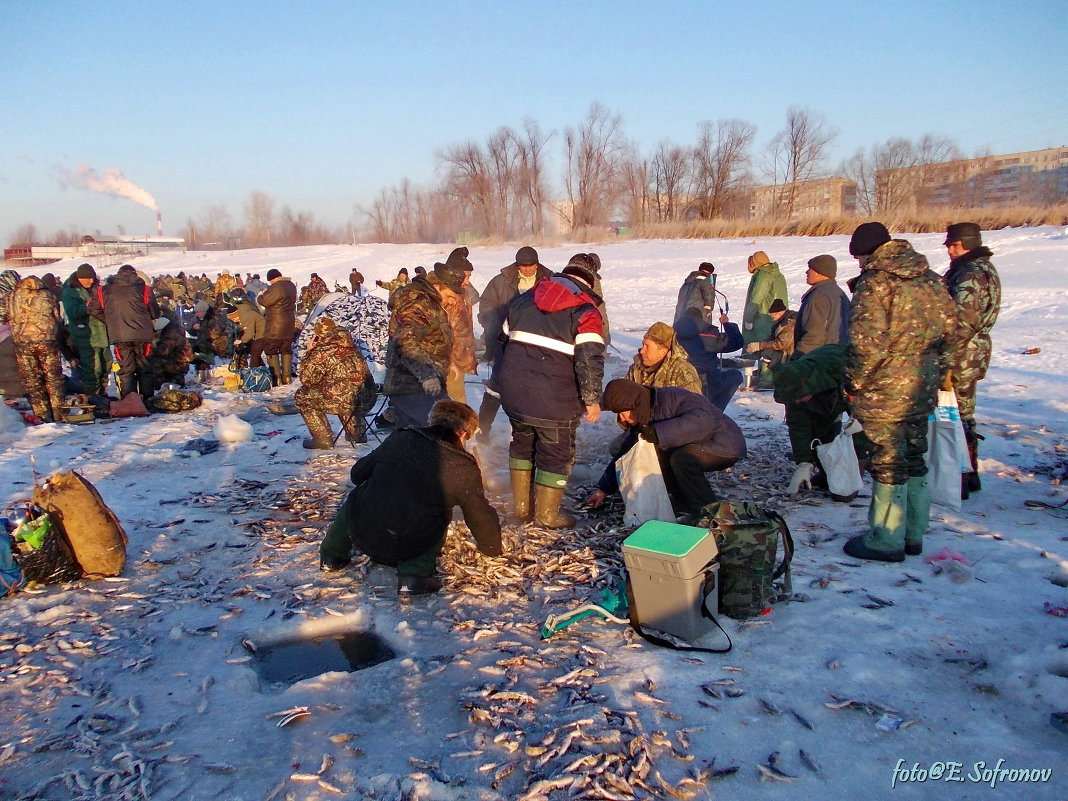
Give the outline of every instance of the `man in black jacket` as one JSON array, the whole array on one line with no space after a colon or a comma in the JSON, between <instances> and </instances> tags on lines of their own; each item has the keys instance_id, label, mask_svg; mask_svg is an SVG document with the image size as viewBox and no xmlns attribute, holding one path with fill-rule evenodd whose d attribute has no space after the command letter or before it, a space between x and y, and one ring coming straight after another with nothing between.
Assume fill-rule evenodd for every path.
<instances>
[{"instance_id":1,"label":"man in black jacket","mask_svg":"<svg viewBox=\"0 0 1068 801\"><path fill-rule=\"evenodd\" d=\"M465 404L446 399L437 401L429 414L429 426L399 429L390 435L378 448L356 462L351 471L351 481L356 485L343 503L320 545L321 570L342 570L351 560L350 554L353 546L376 562L397 567L398 591L405 596L439 591L441 583L434 575L454 506L458 505L481 553L491 557L502 554L500 521L497 513L486 499L479 466L464 446L477 430L477 414Z\"/></svg>"},{"instance_id":2,"label":"man in black jacket","mask_svg":"<svg viewBox=\"0 0 1068 801\"><path fill-rule=\"evenodd\" d=\"M120 267L116 275L98 287L88 304L89 314L105 321L109 341L115 348L119 368L116 377L120 399L137 390L146 400L155 391L148 358L156 333L152 320L163 316L154 295L132 265L126 264Z\"/></svg>"}]
</instances>

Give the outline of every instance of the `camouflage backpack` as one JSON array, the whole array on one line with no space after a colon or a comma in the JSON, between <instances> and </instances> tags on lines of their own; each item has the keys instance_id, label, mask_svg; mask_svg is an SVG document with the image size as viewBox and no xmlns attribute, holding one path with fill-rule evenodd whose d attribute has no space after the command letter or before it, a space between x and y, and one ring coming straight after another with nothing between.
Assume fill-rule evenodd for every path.
<instances>
[{"instance_id":1,"label":"camouflage backpack","mask_svg":"<svg viewBox=\"0 0 1068 801\"><path fill-rule=\"evenodd\" d=\"M188 389L162 389L149 399L149 405L157 411L172 413L192 410L200 406L202 402L202 396L194 390Z\"/></svg>"},{"instance_id":2,"label":"camouflage backpack","mask_svg":"<svg viewBox=\"0 0 1068 801\"><path fill-rule=\"evenodd\" d=\"M720 592L719 609L724 614L737 620L759 615L766 610L774 597L773 581L784 575L783 592L787 595L792 594L790 564L793 553L793 542L786 522L778 513L759 508L754 502L723 502L705 505L693 525L709 529L718 544L720 565L719 580ZM782 562L775 566L781 536L783 556Z\"/></svg>"}]
</instances>

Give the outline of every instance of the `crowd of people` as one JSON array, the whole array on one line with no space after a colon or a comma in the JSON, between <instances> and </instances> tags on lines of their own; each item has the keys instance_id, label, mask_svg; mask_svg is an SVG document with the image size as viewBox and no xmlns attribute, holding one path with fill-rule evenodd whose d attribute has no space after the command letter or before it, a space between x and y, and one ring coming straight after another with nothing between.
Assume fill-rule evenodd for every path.
<instances>
[{"instance_id":1,"label":"crowd of people","mask_svg":"<svg viewBox=\"0 0 1068 801\"><path fill-rule=\"evenodd\" d=\"M380 392L389 400L375 424L399 429L352 468L353 489L321 546L321 566L329 570L345 567L354 547L398 569L398 587L409 594L436 590L435 564L454 505L460 505L479 547L489 555L501 551L499 516L486 501L478 465L465 448L477 436L486 441L501 408L511 428L508 456L513 520L549 527L572 527L576 519L562 504L576 455L576 431L611 410L623 430L604 456L607 468L588 502L596 507L618 488L614 463L641 439L654 443L674 511L679 516L695 513L718 498L707 474L728 468L747 455L745 438L726 410L743 382L744 361L725 361L725 353L755 360L756 384L783 403L795 469L788 490L828 488L815 444L833 441L846 411L864 427L854 438L859 463L874 477L867 531L846 541L845 551L856 558L897 562L920 552L930 513L926 477L927 425L939 388L955 390L971 456L971 469L961 477L962 498L980 489L974 395L991 359L990 333L1000 308L1000 281L975 223L949 226L945 243L951 266L943 277L905 239L894 239L883 224L871 221L855 229L848 248L862 271L842 288L835 257L821 253L807 261L806 291L793 311L780 267L762 250L749 256L750 283L740 324L732 321L718 300L715 265L704 261L682 281L671 321L651 324L624 377L604 383L609 330L598 254L577 253L557 272L541 264L536 249L527 245L477 293L471 284L473 267L467 247L458 247L431 269L400 270L395 280L374 282L390 294L384 382L379 387L347 329L325 315L317 318L306 354L293 372L293 341L299 314L312 311L329 289L317 275L301 291L275 268L260 276L161 276L150 284L128 264L102 283L90 265L81 265L65 283L0 273L0 324L7 327L29 401L42 420L57 419L64 392L60 355L77 368L83 392L103 395L114 360L118 395L154 392L163 381L182 383L188 364L247 353L251 367L266 362L276 385L300 377L295 402L309 429L305 448L331 449L335 439L327 415L337 415L350 443L367 442L366 419ZM479 356L491 366L478 412L466 405L465 377L476 374ZM390 482L408 483L418 475L421 492L394 509ZM363 275L354 269L348 277L352 294L365 293ZM482 328L481 347L473 332L475 318Z\"/></svg>"},{"instance_id":2,"label":"crowd of people","mask_svg":"<svg viewBox=\"0 0 1068 801\"><path fill-rule=\"evenodd\" d=\"M793 312L779 266L760 250L747 260L751 280L740 327L719 307L713 263L704 262L682 282L671 325L658 321L649 327L625 377L604 384L607 321L597 254L576 253L558 273L546 268L528 245L483 290L477 317L484 332L483 358L492 366L478 414L444 392L448 375L461 368L443 290L462 286L461 273L470 274L467 248L458 248L430 274L391 286L390 354L385 388L404 428L353 467L353 489L322 546L321 567L331 571L349 564L352 547L398 569L398 589L405 594L436 591L435 565L454 504L472 512L471 531L484 554L501 553L499 516L488 513L478 469L463 461L463 482L452 483L447 472L479 428L485 438L502 407L512 428L508 457L513 520L549 527L573 526L576 520L561 505L576 454L576 432L581 422L597 422L604 408L615 413L624 434L611 443L603 476L587 502L596 507L618 488L614 462L641 438L654 443L675 514L683 516L718 500L707 474L728 468L746 455L745 435L725 411L743 380L739 368L723 364L723 354L742 350L759 361L759 388L773 389L783 405L796 468L788 490L828 488L815 446L836 438L846 411L864 427L853 439L859 462L874 480L867 530L845 542L844 551L855 558L895 562L920 553L931 510L926 477L927 428L939 388L956 390L973 463L961 480L962 498L979 489L974 392L990 361L990 334L1000 308L1000 283L977 224L950 225L945 242L951 266L943 277L904 239L893 239L884 225L873 221L855 229L848 248L862 271L842 289L835 257L820 253L807 262L805 293ZM426 509L384 524L391 496L367 490L384 477L423 474L432 469L419 486L433 489ZM402 448L396 436L421 444Z\"/></svg>"}]
</instances>

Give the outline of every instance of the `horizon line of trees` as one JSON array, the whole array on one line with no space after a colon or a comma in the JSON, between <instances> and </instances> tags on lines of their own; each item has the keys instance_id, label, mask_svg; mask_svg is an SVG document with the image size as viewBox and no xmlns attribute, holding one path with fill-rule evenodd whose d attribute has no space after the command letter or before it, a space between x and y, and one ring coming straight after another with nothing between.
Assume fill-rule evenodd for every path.
<instances>
[{"instance_id":1,"label":"horizon line of trees","mask_svg":"<svg viewBox=\"0 0 1068 801\"><path fill-rule=\"evenodd\" d=\"M243 205L243 223L236 225L226 205L215 203L187 222L183 236L189 249L308 245L360 240L403 243L468 241L541 240L561 229L576 233L608 227L615 219L632 226L749 219L751 190L757 186L775 186L771 221L791 220L801 183L830 176L830 150L838 134L819 111L798 106L788 108L784 127L755 151L756 126L744 120L727 118L700 122L694 144L679 145L663 139L646 154L624 134L623 118L595 100L578 126L546 132L530 117L517 129L504 125L481 142L469 140L444 147L434 154L439 181L421 189L405 177L395 186L383 188L369 206L354 206L354 217L342 228L319 222L311 212L291 210L260 189L251 191ZM856 182L858 214L871 216L925 205L936 182L945 181L946 173L935 166L966 158L956 142L946 135L926 134L917 141L895 136L837 163L834 174ZM12 244L68 245L80 241L83 232L65 229L43 238L31 223L15 230ZM984 183L961 173L958 206L978 206ZM548 146L558 139L563 166L557 182L552 181ZM908 173L890 173L877 181L877 172L912 167ZM988 149L975 158L990 158Z\"/></svg>"}]
</instances>

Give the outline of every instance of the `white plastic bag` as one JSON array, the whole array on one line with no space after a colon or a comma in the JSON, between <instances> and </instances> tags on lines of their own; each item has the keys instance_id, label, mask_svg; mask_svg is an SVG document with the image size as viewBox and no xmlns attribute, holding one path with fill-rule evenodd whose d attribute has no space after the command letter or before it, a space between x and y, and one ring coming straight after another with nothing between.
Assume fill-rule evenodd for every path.
<instances>
[{"instance_id":1,"label":"white plastic bag","mask_svg":"<svg viewBox=\"0 0 1068 801\"><path fill-rule=\"evenodd\" d=\"M220 442L231 443L250 441L253 437L253 429L251 425L236 415L228 415L217 418L213 431Z\"/></svg>"},{"instance_id":2,"label":"white plastic bag","mask_svg":"<svg viewBox=\"0 0 1068 801\"><path fill-rule=\"evenodd\" d=\"M970 459L967 443L954 392L939 391L936 409L929 417L928 448L925 458L928 469L928 483L931 502L958 512L961 507L961 474L970 470Z\"/></svg>"},{"instance_id":3,"label":"white plastic bag","mask_svg":"<svg viewBox=\"0 0 1068 801\"><path fill-rule=\"evenodd\" d=\"M816 446L817 455L826 475L830 494L844 498L854 498L864 486L853 442L853 435L863 429L858 421L850 417L843 424L840 433L829 443Z\"/></svg>"},{"instance_id":4,"label":"white plastic bag","mask_svg":"<svg viewBox=\"0 0 1068 801\"><path fill-rule=\"evenodd\" d=\"M620 489L625 504L624 525L629 527L640 525L650 520L658 520L675 523L675 518L661 470L656 445L640 436L635 445L616 461L616 467Z\"/></svg>"}]
</instances>

